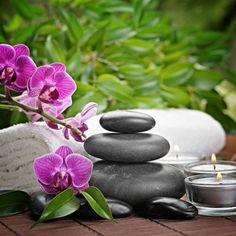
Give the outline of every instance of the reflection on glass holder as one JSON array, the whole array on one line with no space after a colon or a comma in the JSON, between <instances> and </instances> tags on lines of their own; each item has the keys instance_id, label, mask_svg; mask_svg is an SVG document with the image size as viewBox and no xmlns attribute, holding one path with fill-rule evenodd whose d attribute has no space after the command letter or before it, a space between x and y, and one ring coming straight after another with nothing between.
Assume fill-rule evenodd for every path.
<instances>
[{"instance_id":1,"label":"reflection on glass holder","mask_svg":"<svg viewBox=\"0 0 236 236\"><path fill-rule=\"evenodd\" d=\"M235 176L229 175L222 175L223 177L221 181L216 180L215 175L211 175L207 174L203 175L201 174L199 175L190 176L185 179L185 184L186 190L187 200L193 204L198 208L200 215L215 216L219 216L236 215L236 180Z\"/></svg>"}]
</instances>

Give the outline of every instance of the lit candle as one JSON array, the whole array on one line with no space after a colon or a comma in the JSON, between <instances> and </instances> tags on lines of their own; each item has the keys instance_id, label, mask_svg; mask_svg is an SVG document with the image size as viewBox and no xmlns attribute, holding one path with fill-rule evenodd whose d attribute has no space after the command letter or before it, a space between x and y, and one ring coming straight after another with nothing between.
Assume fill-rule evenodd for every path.
<instances>
[{"instance_id":1,"label":"lit candle","mask_svg":"<svg viewBox=\"0 0 236 236\"><path fill-rule=\"evenodd\" d=\"M190 176L185 179L185 182L187 199L197 207L199 211L199 214L204 215L220 216L227 215L236 215L236 177L228 175L223 175L220 173L213 175L200 175Z\"/></svg>"},{"instance_id":2,"label":"lit candle","mask_svg":"<svg viewBox=\"0 0 236 236\"><path fill-rule=\"evenodd\" d=\"M167 164L174 165L174 166L183 170L185 165L192 163L198 162L205 159L205 157L203 156L197 155L199 154L192 155L188 153L182 153L180 152L180 148L176 143L173 147L173 152L172 152L166 156L155 161L154 162L165 164Z\"/></svg>"},{"instance_id":3,"label":"lit candle","mask_svg":"<svg viewBox=\"0 0 236 236\"><path fill-rule=\"evenodd\" d=\"M209 161L203 161L196 163L191 163L185 166L184 170L187 175L204 174L213 174L217 172L220 172L224 174L232 174L236 176L236 162L228 161L217 161L215 154L212 154L210 163Z\"/></svg>"}]
</instances>

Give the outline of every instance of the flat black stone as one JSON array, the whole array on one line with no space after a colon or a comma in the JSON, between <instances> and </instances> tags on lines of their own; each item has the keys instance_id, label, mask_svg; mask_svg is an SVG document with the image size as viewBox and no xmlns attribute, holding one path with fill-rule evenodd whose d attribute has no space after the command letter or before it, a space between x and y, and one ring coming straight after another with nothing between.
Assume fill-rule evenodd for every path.
<instances>
[{"instance_id":1,"label":"flat black stone","mask_svg":"<svg viewBox=\"0 0 236 236\"><path fill-rule=\"evenodd\" d=\"M48 194L44 192L36 192L38 193L34 193L31 197L30 204L30 208L31 214L33 219L37 220L39 218L45 207L49 202L51 199L55 197L56 196L52 194Z\"/></svg>"},{"instance_id":2,"label":"flat black stone","mask_svg":"<svg viewBox=\"0 0 236 236\"><path fill-rule=\"evenodd\" d=\"M156 163L146 163L140 164L136 163L131 165L127 164L118 163L103 161L95 162L92 177L90 183L94 186L98 187L103 193L107 197L116 198L128 203L133 206L136 206L154 197L167 197L180 198L184 195L185 191L184 180L185 176L182 171L170 165L164 165Z\"/></svg>"},{"instance_id":3,"label":"flat black stone","mask_svg":"<svg viewBox=\"0 0 236 236\"><path fill-rule=\"evenodd\" d=\"M140 215L144 217L150 218L171 219L191 219L198 215L198 211L196 207L190 203L185 201L173 198L163 197L155 197L151 199L140 205L137 211L136 209L136 212Z\"/></svg>"},{"instance_id":4,"label":"flat black stone","mask_svg":"<svg viewBox=\"0 0 236 236\"><path fill-rule=\"evenodd\" d=\"M132 133L141 132L149 130L155 126L155 122L154 118L144 113L132 111L124 111L120 110L116 111L109 112L103 115L100 119L100 123L103 128L109 131L124 133Z\"/></svg>"},{"instance_id":5,"label":"flat black stone","mask_svg":"<svg viewBox=\"0 0 236 236\"><path fill-rule=\"evenodd\" d=\"M55 195L44 193L46 192L37 192L31 197L30 206L31 214L33 219L36 220L39 218L45 207L49 202ZM127 203L117 199L111 198L106 198L107 201L110 208L111 208L112 214L114 218L122 218L130 216L133 212L133 208ZM79 210L74 213L73 216L83 219L101 219L92 209L85 199L83 197L79 196L81 203Z\"/></svg>"},{"instance_id":6,"label":"flat black stone","mask_svg":"<svg viewBox=\"0 0 236 236\"><path fill-rule=\"evenodd\" d=\"M106 198L108 204L112 212L113 217L116 218L124 218L130 216L133 212L133 208L127 203L117 199L111 198ZM90 206L87 201L83 198L80 198L81 204L81 205L78 211L73 214L76 217L82 219L100 219L102 218L98 216Z\"/></svg>"},{"instance_id":7,"label":"flat black stone","mask_svg":"<svg viewBox=\"0 0 236 236\"><path fill-rule=\"evenodd\" d=\"M141 133L130 134L112 133L105 133L101 134L98 134L91 136L85 141L84 146L85 150L91 155L104 160L112 161L129 163L133 163L144 162L154 160L162 157L167 154L170 148L169 142L161 136L153 134Z\"/></svg>"}]
</instances>

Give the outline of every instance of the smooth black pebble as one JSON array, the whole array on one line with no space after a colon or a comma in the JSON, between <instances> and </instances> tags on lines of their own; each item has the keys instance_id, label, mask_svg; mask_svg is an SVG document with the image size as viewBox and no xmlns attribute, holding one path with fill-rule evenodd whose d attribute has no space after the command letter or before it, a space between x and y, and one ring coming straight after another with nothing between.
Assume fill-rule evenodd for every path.
<instances>
[{"instance_id":1,"label":"smooth black pebble","mask_svg":"<svg viewBox=\"0 0 236 236\"><path fill-rule=\"evenodd\" d=\"M139 214L144 217L150 218L171 219L191 219L197 216L198 215L198 211L196 207L190 203L185 201L173 198L163 197L155 197L139 205L141 206L135 211Z\"/></svg>"},{"instance_id":2,"label":"smooth black pebble","mask_svg":"<svg viewBox=\"0 0 236 236\"><path fill-rule=\"evenodd\" d=\"M116 198L128 203L133 206L138 205L156 196L163 197L167 197L180 198L185 194L185 189L184 180L185 176L182 171L173 166L155 163L135 163L131 165L129 164L111 162L103 161L99 161L94 164L92 177L90 181L90 184L99 188L107 198L108 197Z\"/></svg>"},{"instance_id":3,"label":"smooth black pebble","mask_svg":"<svg viewBox=\"0 0 236 236\"><path fill-rule=\"evenodd\" d=\"M122 218L130 216L133 212L133 208L127 203L117 199L111 198L106 198L108 204L112 212L112 214L114 218ZM74 217L75 216L81 219L100 219L102 218L98 216L90 206L87 201L83 198L80 198L81 204L81 205L78 211L74 213Z\"/></svg>"},{"instance_id":4,"label":"smooth black pebble","mask_svg":"<svg viewBox=\"0 0 236 236\"><path fill-rule=\"evenodd\" d=\"M103 115L100 119L100 123L103 128L109 131L117 132L122 133L132 133L141 132L149 130L155 126L155 122L154 118L144 113L133 111L121 110L117 110L119 111L115 111L109 112Z\"/></svg>"},{"instance_id":5,"label":"smooth black pebble","mask_svg":"<svg viewBox=\"0 0 236 236\"><path fill-rule=\"evenodd\" d=\"M33 220L37 220L39 218L45 207L49 202L55 195L49 194L42 192L36 192L31 198L30 204L30 208ZM133 208L127 203L117 199L111 198L106 198L107 201L110 208L111 208L112 214L114 218L121 218L130 216L133 212ZM101 219L92 209L85 199L84 198L79 196L80 202L81 200L81 205L78 211L73 214L75 216L82 219Z\"/></svg>"},{"instance_id":6,"label":"smooth black pebble","mask_svg":"<svg viewBox=\"0 0 236 236\"><path fill-rule=\"evenodd\" d=\"M55 197L56 196L52 194L48 194L44 192L36 192L38 193L34 193L31 197L30 204L30 208L31 214L33 219L36 220L39 218L45 207L49 202L51 199Z\"/></svg>"},{"instance_id":7,"label":"smooth black pebble","mask_svg":"<svg viewBox=\"0 0 236 236\"><path fill-rule=\"evenodd\" d=\"M167 154L170 148L170 144L166 139L161 136L153 134L141 133L132 134L110 133L104 133L91 136L87 138L84 144L84 147L87 153L98 158L105 160L118 162L133 163L137 163L149 161L157 159L162 157Z\"/></svg>"}]
</instances>

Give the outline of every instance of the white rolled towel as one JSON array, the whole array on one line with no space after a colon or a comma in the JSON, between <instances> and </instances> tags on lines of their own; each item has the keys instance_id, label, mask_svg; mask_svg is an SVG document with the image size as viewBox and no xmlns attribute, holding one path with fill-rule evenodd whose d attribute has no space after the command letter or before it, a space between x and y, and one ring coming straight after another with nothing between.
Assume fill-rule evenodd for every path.
<instances>
[{"instance_id":1,"label":"white rolled towel","mask_svg":"<svg viewBox=\"0 0 236 236\"><path fill-rule=\"evenodd\" d=\"M34 177L32 164L35 157L42 155L46 153L53 152L61 145L68 145L76 152L91 158L83 149L83 144L76 142L71 139L69 141L65 140L60 131L52 130L41 124L20 124L6 129L0 130L0 188L20 189L32 192L41 188ZM224 147L225 141L225 133L220 123L207 114L199 111L184 109L168 109L164 110L156 109L139 109L138 111L151 115L156 121L156 126L147 132L161 135L167 139L171 145L170 154L174 152L173 148L176 143L179 147L179 154L197 156L201 155L208 156L219 151ZM102 115L97 115L86 122L90 129L86 133L88 137L96 133L109 132L100 127L99 120Z\"/></svg>"}]
</instances>

